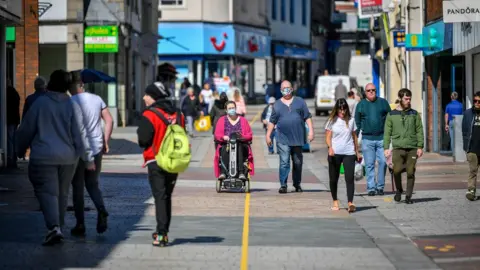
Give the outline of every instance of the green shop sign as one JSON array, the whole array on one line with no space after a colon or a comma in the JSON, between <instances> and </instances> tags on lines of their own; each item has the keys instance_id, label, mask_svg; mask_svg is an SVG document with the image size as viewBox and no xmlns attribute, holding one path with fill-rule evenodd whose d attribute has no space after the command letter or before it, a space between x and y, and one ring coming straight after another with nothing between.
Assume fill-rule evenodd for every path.
<instances>
[{"instance_id":1,"label":"green shop sign","mask_svg":"<svg viewBox=\"0 0 480 270\"><path fill-rule=\"evenodd\" d=\"M15 27L6 27L6 42L10 43L14 43L16 39L16 32Z\"/></svg>"},{"instance_id":2,"label":"green shop sign","mask_svg":"<svg viewBox=\"0 0 480 270\"><path fill-rule=\"evenodd\" d=\"M85 28L84 47L84 53L118 53L118 26L89 26Z\"/></svg>"}]
</instances>

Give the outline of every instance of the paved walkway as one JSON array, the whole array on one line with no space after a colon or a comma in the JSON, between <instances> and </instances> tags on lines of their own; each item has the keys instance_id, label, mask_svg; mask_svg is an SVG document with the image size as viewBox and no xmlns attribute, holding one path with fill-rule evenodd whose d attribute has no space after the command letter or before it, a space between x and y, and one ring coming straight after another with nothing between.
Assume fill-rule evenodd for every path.
<instances>
[{"instance_id":1,"label":"paved walkway","mask_svg":"<svg viewBox=\"0 0 480 270\"><path fill-rule=\"evenodd\" d=\"M268 155L263 137L264 132L257 116L262 108L250 106L247 117L252 123L255 135L253 145L256 173L252 180L252 192L248 194L233 192L216 193L213 175L213 147L210 133L202 134L192 140L193 158L190 169L181 175L174 192L173 216L170 235L172 243L168 248L152 248L150 235L155 226L154 209L145 169L141 168L141 152L136 143L135 128L115 130L110 154L105 157L101 185L110 215L108 231L102 236L95 233L96 211L87 195L85 204L93 210L87 212L87 238L77 239L70 236L69 231L76 221L69 211L65 230L66 240L62 246L45 248L40 245L45 231L41 214L24 169L14 173L0 175L0 186L12 189L0 192L0 269L90 269L353 269L478 269L480 252L478 241L480 211L476 203L467 202L464 198L466 168L464 164L456 165L441 156L428 155L419 163L414 205L392 203L391 195L380 197L365 197L365 180L357 182L355 202L359 211L350 215L345 210L330 212L331 198L329 191L324 138L321 127L326 118L315 117L316 140L312 145L314 153L304 153L303 193L278 194L278 155ZM345 187L342 178L339 192L343 208L346 204Z\"/></svg>"}]
</instances>

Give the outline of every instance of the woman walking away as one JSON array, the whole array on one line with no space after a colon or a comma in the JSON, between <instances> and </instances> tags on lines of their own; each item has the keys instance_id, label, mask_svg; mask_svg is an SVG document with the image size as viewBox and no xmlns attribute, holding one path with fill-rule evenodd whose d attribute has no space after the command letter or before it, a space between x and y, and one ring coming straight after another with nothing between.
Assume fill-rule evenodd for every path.
<instances>
[{"instance_id":1,"label":"woman walking away","mask_svg":"<svg viewBox=\"0 0 480 270\"><path fill-rule=\"evenodd\" d=\"M244 99L242 95L241 94L239 89L235 89L233 97L233 101L235 102L237 110L237 114L241 116L245 116L246 114L246 107Z\"/></svg>"},{"instance_id":2,"label":"woman walking away","mask_svg":"<svg viewBox=\"0 0 480 270\"><path fill-rule=\"evenodd\" d=\"M170 93L163 84L159 82L155 82L147 87L143 99L147 108L144 112L137 131L139 147L144 148L143 156L145 161L144 166L148 168L148 177L155 203L156 217L157 226L156 231L152 234L154 246L166 246L168 243L168 235L172 211L172 195L178 174L174 173L168 173L158 166L155 157L161 147L167 128L166 120L171 123L176 123L185 128L185 122L184 118L169 99Z\"/></svg>"},{"instance_id":3,"label":"woman walking away","mask_svg":"<svg viewBox=\"0 0 480 270\"><path fill-rule=\"evenodd\" d=\"M40 205L48 232L42 245L52 245L63 241L63 235L61 230L67 205L69 190L78 160L81 155L87 170L95 170L94 158L87 139L81 109L66 93L69 87L70 79L69 73L63 70L56 70L51 74L46 93L38 98L25 116L17 133L17 148L20 156L24 156L27 149L31 148L28 176Z\"/></svg>"},{"instance_id":4,"label":"woman walking away","mask_svg":"<svg viewBox=\"0 0 480 270\"><path fill-rule=\"evenodd\" d=\"M333 206L331 209L335 211L339 209L339 204L337 196L338 183L341 165L343 163L345 174L345 179L347 188L348 206L348 212L354 212L356 208L353 203L354 191L354 179L355 161L360 159L358 144L357 139L355 122L350 113L347 101L342 98L338 99L330 115L326 125L326 141L328 148L329 180L331 193L333 201Z\"/></svg>"}]
</instances>

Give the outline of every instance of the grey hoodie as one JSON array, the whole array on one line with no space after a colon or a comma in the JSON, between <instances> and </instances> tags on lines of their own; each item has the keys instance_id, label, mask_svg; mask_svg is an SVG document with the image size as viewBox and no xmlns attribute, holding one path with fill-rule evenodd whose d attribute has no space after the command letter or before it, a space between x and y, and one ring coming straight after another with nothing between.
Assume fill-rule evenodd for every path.
<instances>
[{"instance_id":1,"label":"grey hoodie","mask_svg":"<svg viewBox=\"0 0 480 270\"><path fill-rule=\"evenodd\" d=\"M84 125L82 113L80 108L67 94L54 92L46 92L44 95L39 97L29 110L29 113L25 115L17 132L16 143L18 154L24 154L29 147L31 147L30 160L37 164L64 165L75 164L80 156L86 163L93 162L92 152L88 142Z\"/></svg>"}]
</instances>

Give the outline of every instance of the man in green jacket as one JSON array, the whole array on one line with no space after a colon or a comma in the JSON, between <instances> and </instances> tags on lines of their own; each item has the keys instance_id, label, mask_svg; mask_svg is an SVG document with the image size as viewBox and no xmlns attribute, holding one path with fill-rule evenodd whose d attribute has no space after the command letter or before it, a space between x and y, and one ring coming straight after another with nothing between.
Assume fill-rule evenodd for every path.
<instances>
[{"instance_id":1,"label":"man in green jacket","mask_svg":"<svg viewBox=\"0 0 480 270\"><path fill-rule=\"evenodd\" d=\"M394 199L398 203L401 199L401 195L403 191L402 184L401 173L405 168L407 175L407 187L405 203L409 204L413 203L411 197L414 189L416 161L423 155L424 139L423 127L421 118L417 111L411 108L411 102L412 92L407 89L402 89L398 92L398 96L401 101L399 106L388 114L385 122L384 135L384 143L385 155L387 158L392 154L393 169L395 184L397 190ZM390 143L392 143L393 151L389 150Z\"/></svg>"}]
</instances>

